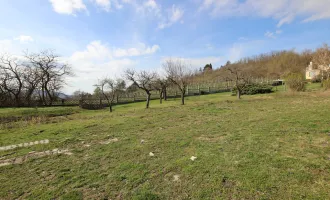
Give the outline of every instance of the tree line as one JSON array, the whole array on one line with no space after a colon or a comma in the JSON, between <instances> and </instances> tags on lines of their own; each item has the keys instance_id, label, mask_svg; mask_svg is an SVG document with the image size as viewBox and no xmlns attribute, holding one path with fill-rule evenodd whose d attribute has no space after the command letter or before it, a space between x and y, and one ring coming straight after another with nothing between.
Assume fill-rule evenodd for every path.
<instances>
[{"instance_id":1,"label":"tree line","mask_svg":"<svg viewBox=\"0 0 330 200\"><path fill-rule=\"evenodd\" d=\"M143 70L138 72L132 69L125 70L123 78L132 84L125 90L132 92L138 90L145 92L146 98L146 108L149 108L150 104L151 97L152 91L158 91L159 95L160 103L162 103L162 99L167 100L167 89L170 87L176 87L180 91L181 97L181 104L184 105L185 103L185 96L187 87L191 78L193 74L193 70L189 66L187 63L180 59L173 60L169 59L162 64L165 74L157 74L156 72ZM104 97L107 101L109 108L110 112L112 112L112 106L115 98L125 91L124 79L119 79L115 80L110 78L102 78L96 86L94 93L97 97L97 93L101 93L100 98Z\"/></svg>"},{"instance_id":2,"label":"tree line","mask_svg":"<svg viewBox=\"0 0 330 200\"><path fill-rule=\"evenodd\" d=\"M287 77L299 77L291 74L299 74L303 77L306 69L310 62L313 62L315 67L322 65L330 68L330 47L325 44L314 51L306 50L299 53L293 50L273 52L268 53L241 59L233 63L229 62L217 69L213 69L212 63L206 65L203 70L195 71L183 59L169 59L162 63L162 67L165 73L160 75L153 71L126 69L121 79L103 78L98 81L93 96L106 100L109 106L110 111L115 100L121 95L134 92L138 90L144 92L146 99L146 108L150 107L151 91L158 91L160 102L167 99L167 92L168 88L175 88L180 92L181 98L181 104L185 105L185 97L188 85L192 83L203 83L213 81L232 82L234 88L237 93L237 98L240 99L242 91L246 85L250 83L252 79L258 78L277 79L284 79ZM61 89L65 84L66 77L74 75L71 68L67 63L61 62L60 57L50 50L37 53L24 52L24 55L20 59L16 59L6 54L0 55L0 103L15 106L19 106L25 104L31 105L32 102L37 100L44 105L51 105L58 97ZM325 80L329 79L330 73L330 69L325 68L328 70L323 70L320 79ZM81 97L86 97L92 95L80 91L76 91L73 96ZM131 84L126 88L126 83Z\"/></svg>"}]
</instances>

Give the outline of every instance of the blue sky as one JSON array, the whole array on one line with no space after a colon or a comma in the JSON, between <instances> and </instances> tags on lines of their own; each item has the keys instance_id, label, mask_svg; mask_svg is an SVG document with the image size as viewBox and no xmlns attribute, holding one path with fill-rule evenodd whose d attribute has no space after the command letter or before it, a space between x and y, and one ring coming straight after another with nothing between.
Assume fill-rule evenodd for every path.
<instances>
[{"instance_id":1,"label":"blue sky","mask_svg":"<svg viewBox=\"0 0 330 200\"><path fill-rule=\"evenodd\" d=\"M194 67L202 67L207 63L211 63L216 68L228 60L235 61L243 57L259 54L275 50L292 49L299 51L307 48L314 49L324 43L330 43L330 0L181 0L57 0L0 0L0 52L5 52L15 55L21 55L23 50L36 51L44 49L55 49L57 54L61 55L63 60L71 64L75 72L76 76L67 79L68 85L64 88L64 92L69 93L79 89L85 91L92 92L98 79L105 77L120 77L124 69L128 68L153 70L160 71L161 63L168 57L184 59Z\"/></svg>"}]
</instances>

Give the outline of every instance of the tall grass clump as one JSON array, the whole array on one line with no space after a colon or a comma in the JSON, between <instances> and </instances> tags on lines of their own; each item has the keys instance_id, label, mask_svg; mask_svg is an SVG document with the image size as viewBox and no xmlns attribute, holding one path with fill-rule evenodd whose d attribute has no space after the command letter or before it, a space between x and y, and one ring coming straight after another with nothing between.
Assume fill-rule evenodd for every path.
<instances>
[{"instance_id":1,"label":"tall grass clump","mask_svg":"<svg viewBox=\"0 0 330 200\"><path fill-rule=\"evenodd\" d=\"M330 79L326 79L328 80L323 80L322 83L323 88L326 90L330 89Z\"/></svg>"},{"instance_id":2,"label":"tall grass clump","mask_svg":"<svg viewBox=\"0 0 330 200\"><path fill-rule=\"evenodd\" d=\"M304 76L302 74L298 73L289 73L285 78L285 83L291 91L300 92L305 90L305 85L306 85Z\"/></svg>"}]
</instances>

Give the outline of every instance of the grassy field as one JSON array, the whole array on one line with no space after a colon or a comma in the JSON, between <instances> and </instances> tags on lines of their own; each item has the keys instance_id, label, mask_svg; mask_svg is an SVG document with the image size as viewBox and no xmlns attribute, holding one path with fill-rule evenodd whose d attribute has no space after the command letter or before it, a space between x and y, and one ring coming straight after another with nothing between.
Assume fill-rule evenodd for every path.
<instances>
[{"instance_id":1,"label":"grassy field","mask_svg":"<svg viewBox=\"0 0 330 200\"><path fill-rule=\"evenodd\" d=\"M69 150L70 154L56 154L36 157L32 156L21 162L0 167L0 199L178 199L330 199L330 93L314 91L315 86L311 86L310 92L295 94L280 92L265 95L245 96L239 101L228 93L191 97L187 98L187 105L179 106L180 99L172 99L160 105L157 101L152 101L150 110L144 109L144 103L138 103L116 106L113 113L109 113L107 109L98 111L88 111L75 108L0 109L0 115L2 119L0 134L0 146L4 146L48 139L49 143L17 148L0 152L1 160L26 157L31 151L40 152L54 149ZM191 156L197 157L195 161L190 160ZM149 156L151 151L155 156Z\"/></svg>"}]
</instances>

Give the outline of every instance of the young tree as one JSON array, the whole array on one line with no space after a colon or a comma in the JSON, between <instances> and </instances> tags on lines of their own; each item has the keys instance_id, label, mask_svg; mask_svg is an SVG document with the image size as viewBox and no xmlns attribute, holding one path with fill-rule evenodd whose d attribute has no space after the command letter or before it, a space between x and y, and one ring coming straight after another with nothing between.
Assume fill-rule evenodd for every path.
<instances>
[{"instance_id":1,"label":"young tree","mask_svg":"<svg viewBox=\"0 0 330 200\"><path fill-rule=\"evenodd\" d=\"M102 94L107 101L109 105L109 109L111 113L113 111L112 107L117 91L119 84L120 86L121 81L120 80L114 81L113 79L107 78L105 78L100 81L98 86L100 87L101 91Z\"/></svg>"},{"instance_id":2,"label":"young tree","mask_svg":"<svg viewBox=\"0 0 330 200\"><path fill-rule=\"evenodd\" d=\"M169 59L163 63L163 67L167 75L168 80L170 80L173 84L177 86L180 91L181 95L181 104L184 105L185 103L185 95L188 84L190 79L192 75L192 71L184 61L180 59L175 60Z\"/></svg>"},{"instance_id":3,"label":"young tree","mask_svg":"<svg viewBox=\"0 0 330 200\"><path fill-rule=\"evenodd\" d=\"M244 70L244 66L240 65L239 63L235 63L225 67L227 72L226 77L226 79L234 82L234 88L236 89L237 93L237 99L241 99L241 95L243 90L248 83L249 81L249 77L250 77L246 70Z\"/></svg>"},{"instance_id":4,"label":"young tree","mask_svg":"<svg viewBox=\"0 0 330 200\"><path fill-rule=\"evenodd\" d=\"M155 91L156 89L159 93L160 104L162 104L162 99L167 100L167 88L169 84L169 81L167 79L157 78L157 79L154 84Z\"/></svg>"},{"instance_id":5,"label":"young tree","mask_svg":"<svg viewBox=\"0 0 330 200\"><path fill-rule=\"evenodd\" d=\"M136 71L128 69L128 70L125 71L125 75L126 79L130 81L141 90L145 91L147 97L146 104L146 108L149 108L150 101L151 95L151 91L154 89L153 84L154 84L157 77L157 74L153 72L141 71L138 74Z\"/></svg>"}]
</instances>

